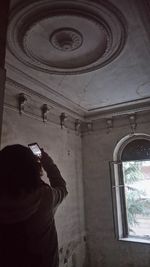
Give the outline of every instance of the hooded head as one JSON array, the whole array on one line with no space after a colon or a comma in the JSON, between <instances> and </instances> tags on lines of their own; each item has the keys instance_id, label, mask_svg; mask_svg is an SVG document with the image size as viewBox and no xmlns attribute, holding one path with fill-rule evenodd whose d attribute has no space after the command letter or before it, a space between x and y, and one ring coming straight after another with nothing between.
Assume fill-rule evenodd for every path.
<instances>
[{"instance_id":1,"label":"hooded head","mask_svg":"<svg viewBox=\"0 0 150 267\"><path fill-rule=\"evenodd\" d=\"M0 193L3 194L13 195L15 196L19 195L23 192L26 193L30 193L34 191L39 187L40 181L40 174L41 168L40 164L37 160L37 159L29 148L18 144L14 145L6 146L6 147L0 151Z\"/></svg>"}]
</instances>

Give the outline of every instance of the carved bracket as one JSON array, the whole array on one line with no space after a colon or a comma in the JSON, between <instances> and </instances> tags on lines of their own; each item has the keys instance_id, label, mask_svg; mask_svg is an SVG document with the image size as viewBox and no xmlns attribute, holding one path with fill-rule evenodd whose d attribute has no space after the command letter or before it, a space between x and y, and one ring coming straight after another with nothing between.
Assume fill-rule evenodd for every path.
<instances>
[{"instance_id":1,"label":"carved bracket","mask_svg":"<svg viewBox=\"0 0 150 267\"><path fill-rule=\"evenodd\" d=\"M27 98L24 93L20 93L18 96L18 103L20 116L24 110L24 106L26 101L27 103Z\"/></svg>"},{"instance_id":2,"label":"carved bracket","mask_svg":"<svg viewBox=\"0 0 150 267\"><path fill-rule=\"evenodd\" d=\"M110 118L106 120L106 125L108 134L112 129L113 127L113 120L114 119Z\"/></svg>"},{"instance_id":3,"label":"carved bracket","mask_svg":"<svg viewBox=\"0 0 150 267\"><path fill-rule=\"evenodd\" d=\"M136 116L137 115L133 114L128 117L129 119L129 120L131 131L133 134L135 132L137 125L136 120Z\"/></svg>"},{"instance_id":4,"label":"carved bracket","mask_svg":"<svg viewBox=\"0 0 150 267\"><path fill-rule=\"evenodd\" d=\"M75 131L79 134L81 126L81 123L79 119L76 119L75 122Z\"/></svg>"},{"instance_id":5,"label":"carved bracket","mask_svg":"<svg viewBox=\"0 0 150 267\"><path fill-rule=\"evenodd\" d=\"M89 121L85 122L83 122L81 126L82 126L82 129L80 129L84 132L88 132L88 133L92 131L93 131L93 122Z\"/></svg>"},{"instance_id":6,"label":"carved bracket","mask_svg":"<svg viewBox=\"0 0 150 267\"><path fill-rule=\"evenodd\" d=\"M43 104L42 109L41 107L42 115L43 122L46 122L47 120L47 115L50 109L49 108L47 104Z\"/></svg>"},{"instance_id":7,"label":"carved bracket","mask_svg":"<svg viewBox=\"0 0 150 267\"><path fill-rule=\"evenodd\" d=\"M65 112L61 113L60 118L60 122L61 128L62 130L65 125L65 121L67 120L67 117L65 113L63 113Z\"/></svg>"},{"instance_id":8,"label":"carved bracket","mask_svg":"<svg viewBox=\"0 0 150 267\"><path fill-rule=\"evenodd\" d=\"M93 123L91 122L87 122L87 128L90 133L93 129Z\"/></svg>"}]
</instances>

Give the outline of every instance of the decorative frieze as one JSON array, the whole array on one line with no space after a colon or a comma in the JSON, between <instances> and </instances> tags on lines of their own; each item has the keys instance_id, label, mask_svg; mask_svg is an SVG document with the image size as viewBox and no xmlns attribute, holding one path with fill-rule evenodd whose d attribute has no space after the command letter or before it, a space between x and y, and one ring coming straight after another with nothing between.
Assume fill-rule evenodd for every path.
<instances>
[{"instance_id":1,"label":"decorative frieze","mask_svg":"<svg viewBox=\"0 0 150 267\"><path fill-rule=\"evenodd\" d=\"M63 129L71 130L75 132L76 135L91 134L95 132L103 130L111 134L116 128L123 127L123 125L129 126L129 132L135 132L138 125L144 121L149 121L150 108L133 111L132 110L128 111L121 112L108 114L101 114L101 116L96 118L93 117L91 120L84 116L80 117L66 109L62 107L55 105L48 99L39 94L35 94L32 90L28 90L24 87L16 87L12 84L8 84L5 93L5 108L9 108L15 110L21 114L23 114L22 118L27 115L28 116L42 121L48 123L54 123L58 125ZM141 115L144 114L144 116Z\"/></svg>"}]
</instances>

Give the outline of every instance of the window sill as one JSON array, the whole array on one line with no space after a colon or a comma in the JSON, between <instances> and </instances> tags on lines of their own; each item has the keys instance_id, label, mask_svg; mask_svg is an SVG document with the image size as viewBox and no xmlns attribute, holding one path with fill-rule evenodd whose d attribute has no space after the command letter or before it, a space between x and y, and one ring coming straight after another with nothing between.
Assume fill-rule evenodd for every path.
<instances>
[{"instance_id":1,"label":"window sill","mask_svg":"<svg viewBox=\"0 0 150 267\"><path fill-rule=\"evenodd\" d=\"M139 238L137 237L138 238L134 237L127 237L125 238L119 238L120 241L132 242L146 244L150 244L150 239Z\"/></svg>"}]
</instances>

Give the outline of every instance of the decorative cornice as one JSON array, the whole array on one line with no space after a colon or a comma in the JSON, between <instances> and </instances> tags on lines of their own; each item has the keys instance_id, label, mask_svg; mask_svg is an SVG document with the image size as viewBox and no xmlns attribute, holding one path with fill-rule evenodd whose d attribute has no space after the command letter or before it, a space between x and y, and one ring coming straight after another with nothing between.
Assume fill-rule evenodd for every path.
<instances>
[{"instance_id":1,"label":"decorative cornice","mask_svg":"<svg viewBox=\"0 0 150 267\"><path fill-rule=\"evenodd\" d=\"M120 117L126 115L134 113L140 113L148 111L150 111L150 97L146 97L138 100L135 100L121 103L104 107L104 108L93 109L93 110L88 112L86 116L85 114L85 120L96 120L104 118L116 117Z\"/></svg>"},{"instance_id":2,"label":"decorative cornice","mask_svg":"<svg viewBox=\"0 0 150 267\"><path fill-rule=\"evenodd\" d=\"M36 92L30 88L23 85L7 77L6 82L6 88L12 87L17 89L17 91L20 91L26 93L26 94L37 98L41 100L40 101L45 103L54 108L57 110L64 112L62 111L64 111L71 116L75 118L83 119L83 115L82 117L79 113L72 110L63 105L60 104L41 94L37 92Z\"/></svg>"},{"instance_id":3,"label":"decorative cornice","mask_svg":"<svg viewBox=\"0 0 150 267\"><path fill-rule=\"evenodd\" d=\"M120 53L124 47L127 35L127 26L124 18L120 11L109 2L100 1L95 2L84 0L77 1L69 0L56 1L40 0L39 1L18 5L17 8L13 9L10 16L10 21L8 29L8 48L12 54L25 64L30 67L37 70L58 74L78 74L95 70L104 66L116 58ZM91 44L90 39L92 39L92 47L90 47ZM69 29L68 24L72 24ZM42 41L42 47L40 44Z\"/></svg>"},{"instance_id":4,"label":"decorative cornice","mask_svg":"<svg viewBox=\"0 0 150 267\"><path fill-rule=\"evenodd\" d=\"M150 110L150 97L141 98L141 99L122 103L103 107L103 108L94 109L83 113L82 110L78 112L76 112L71 108L69 108L65 105L60 104L57 102L35 91L30 88L23 85L7 77L6 82L6 87L10 87L15 88L19 91L23 91L23 92L28 94L31 96L39 98L40 100L59 111L68 114L74 118L87 121L92 120L98 120L102 118L117 117L122 116L128 114L132 114L133 112L138 113L144 112Z\"/></svg>"},{"instance_id":5,"label":"decorative cornice","mask_svg":"<svg viewBox=\"0 0 150 267\"><path fill-rule=\"evenodd\" d=\"M7 70L10 70L14 72L16 77L17 73L18 74L26 80L29 81L34 84L34 87L37 86L45 91L47 96L47 92L51 96L46 98L50 101L53 101L57 105L66 108L72 112L79 115L80 116L84 116L84 115L87 110L82 107L78 105L74 102L69 99L62 94L53 89L45 84L26 73L14 66L7 62L6 63ZM39 94L41 97L45 97L42 94L38 93L31 89L19 83L13 79L8 76L7 77L7 81L17 85L18 83L18 87L22 86L31 91L31 93L35 94ZM64 105L62 104L57 103L55 100L51 100L54 98L61 99L61 102L64 102Z\"/></svg>"},{"instance_id":6,"label":"decorative cornice","mask_svg":"<svg viewBox=\"0 0 150 267\"><path fill-rule=\"evenodd\" d=\"M120 121L122 126L126 124L128 119L129 128L135 130L137 125L135 119L143 116L143 121L149 120L150 109L150 105L143 102L143 106L139 106L135 108L122 110L116 110L112 112L102 113L92 117L80 117L70 112L66 109L57 105L55 106L53 102L37 93L19 84L14 83L10 80L7 79L6 85L5 100L4 107L13 110L23 115L21 117L27 116L48 124L53 123L59 125L62 129L66 129L74 131L78 135L88 133L96 132L101 129L104 129L107 133L111 133L116 126L117 128L116 122ZM19 103L24 106L22 108L18 104L18 96L20 99ZM24 102L27 100L27 103Z\"/></svg>"}]
</instances>

